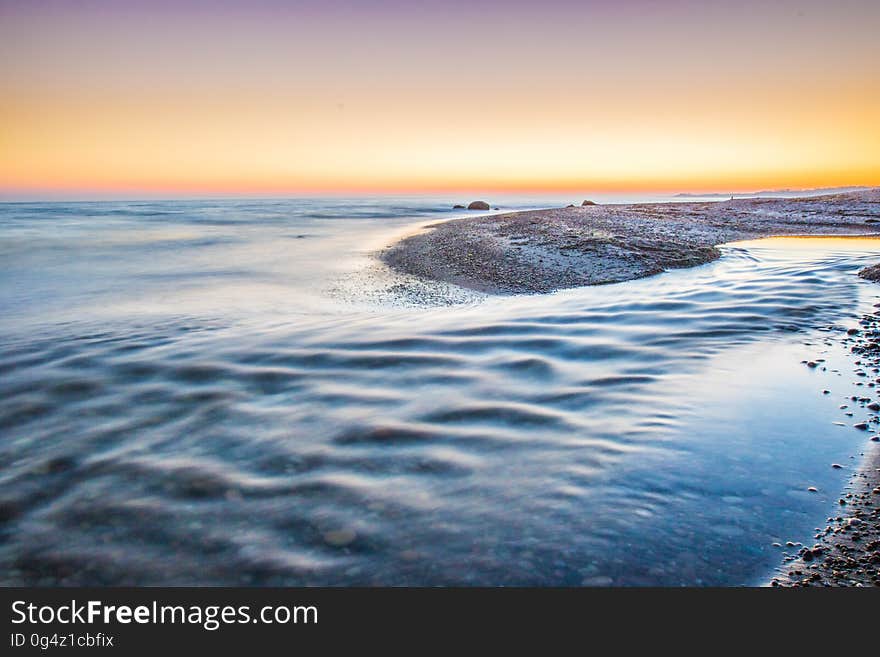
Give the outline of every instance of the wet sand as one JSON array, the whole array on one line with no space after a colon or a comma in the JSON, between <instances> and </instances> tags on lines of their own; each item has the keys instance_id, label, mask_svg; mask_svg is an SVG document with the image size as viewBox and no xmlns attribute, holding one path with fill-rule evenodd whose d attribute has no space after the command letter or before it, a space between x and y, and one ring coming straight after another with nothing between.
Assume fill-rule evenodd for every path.
<instances>
[{"instance_id":1,"label":"wet sand","mask_svg":"<svg viewBox=\"0 0 880 657\"><path fill-rule=\"evenodd\" d=\"M877 233L880 221L880 188L869 191L795 199L739 199L722 202L582 206L464 218L434 225L387 248L379 257L394 270L424 279L447 282L476 291L498 294L539 293L574 287L619 282L658 274L665 270L700 265L718 258L717 244L769 236L800 235L844 235Z\"/></svg>"}]
</instances>

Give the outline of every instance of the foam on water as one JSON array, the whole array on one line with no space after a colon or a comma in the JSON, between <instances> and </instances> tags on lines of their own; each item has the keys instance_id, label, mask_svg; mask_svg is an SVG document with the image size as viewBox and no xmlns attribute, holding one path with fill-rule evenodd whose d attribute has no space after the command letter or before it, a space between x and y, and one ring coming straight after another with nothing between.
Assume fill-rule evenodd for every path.
<instances>
[{"instance_id":1,"label":"foam on water","mask_svg":"<svg viewBox=\"0 0 880 657\"><path fill-rule=\"evenodd\" d=\"M852 391L851 359L837 339L870 303L874 290L852 274L879 250L871 240L772 240L726 246L719 262L638 281L538 296L490 298L439 292L433 308L394 298L395 279L368 257L384 240L442 216L439 204L374 204L347 217L339 206L314 202L183 203L3 206L0 384L0 562L5 583L208 584L739 584L760 582L781 559L773 541L806 540L834 506L848 473L828 464L852 464L864 437L838 407ZM800 361L818 358L826 370L805 368Z\"/></svg>"}]
</instances>

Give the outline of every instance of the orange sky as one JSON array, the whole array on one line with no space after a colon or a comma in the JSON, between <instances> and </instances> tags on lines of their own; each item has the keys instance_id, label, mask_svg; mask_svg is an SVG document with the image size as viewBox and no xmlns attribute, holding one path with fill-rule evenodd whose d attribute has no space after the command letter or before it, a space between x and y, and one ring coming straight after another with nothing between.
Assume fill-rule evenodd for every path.
<instances>
[{"instance_id":1,"label":"orange sky","mask_svg":"<svg viewBox=\"0 0 880 657\"><path fill-rule=\"evenodd\" d=\"M458 13L391 2L355 9L330 3L223 3L223 12L202 2L106 3L48 3L38 12L32 3L3 1L0 8L0 192L4 197L94 194L283 194L287 193L488 190L535 191L700 191L880 184L880 2L824 3L636 2L641 12L596 2L546 4L512 3L500 14L496 2L462 4Z\"/></svg>"}]
</instances>

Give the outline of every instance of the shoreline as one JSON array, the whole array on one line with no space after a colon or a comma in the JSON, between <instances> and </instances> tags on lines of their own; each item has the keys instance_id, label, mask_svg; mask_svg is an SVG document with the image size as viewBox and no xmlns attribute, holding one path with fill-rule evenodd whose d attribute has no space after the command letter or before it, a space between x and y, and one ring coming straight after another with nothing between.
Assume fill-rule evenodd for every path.
<instances>
[{"instance_id":1,"label":"shoreline","mask_svg":"<svg viewBox=\"0 0 880 657\"><path fill-rule=\"evenodd\" d=\"M687 203L573 207L464 218L427 226L428 230L405 238L385 249L379 258L394 270L422 279L438 281L489 294L543 293L573 287L621 282L654 275L668 269L692 267L719 258L719 244L775 236L877 236L880 219L880 188L868 191L798 199L744 199L718 203ZM880 435L873 434L863 452L861 461L839 498L840 514L828 517L826 526L815 534L816 543L809 547L791 543L787 547L800 548L796 555L788 555L764 584L775 587L832 586L880 586ZM845 339L854 355L857 386L860 378L872 389L880 389L880 308L862 317L858 329L851 329ZM880 422L880 398L873 400L870 393L851 401L874 413L862 429L876 431ZM880 283L880 264L859 271L860 278Z\"/></svg>"},{"instance_id":2,"label":"shoreline","mask_svg":"<svg viewBox=\"0 0 880 657\"><path fill-rule=\"evenodd\" d=\"M427 229L398 241L379 253L379 258L394 271L426 280L438 281L489 294L545 293L568 288L621 282L655 275L670 269L686 268L707 263L720 257L719 244L771 236L833 236L878 234L880 230L880 188L867 191L796 199L776 198L739 199L722 202L694 202L580 206L467 217L429 225Z\"/></svg>"},{"instance_id":3,"label":"shoreline","mask_svg":"<svg viewBox=\"0 0 880 657\"><path fill-rule=\"evenodd\" d=\"M827 517L825 527L817 529L813 546L786 545L800 548L795 555L787 555L768 584L774 587L845 586L880 586L880 434L875 433L861 453L861 459L838 499L839 514ZM880 304L875 304L875 310L861 317L858 328L849 329L845 342L855 358L855 384L869 386L862 396L849 396L851 403L873 412L868 421L854 426L865 431L876 431L880 422L880 402L871 398L874 390L880 389ZM880 264L862 269L858 276L873 282L880 282ZM874 376L869 380L869 372Z\"/></svg>"},{"instance_id":4,"label":"shoreline","mask_svg":"<svg viewBox=\"0 0 880 657\"><path fill-rule=\"evenodd\" d=\"M840 498L839 507L848 511L827 518L826 525L815 536L816 542L811 546L802 546L795 556L786 559L767 583L773 587L847 586L880 586L880 449L875 447L863 455L862 462L850 479Z\"/></svg>"}]
</instances>

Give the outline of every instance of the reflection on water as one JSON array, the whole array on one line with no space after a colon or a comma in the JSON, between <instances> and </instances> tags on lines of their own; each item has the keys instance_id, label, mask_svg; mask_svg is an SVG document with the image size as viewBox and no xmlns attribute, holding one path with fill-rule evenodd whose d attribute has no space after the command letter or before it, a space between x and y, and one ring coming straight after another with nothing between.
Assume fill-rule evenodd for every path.
<instances>
[{"instance_id":1,"label":"reflection on water","mask_svg":"<svg viewBox=\"0 0 880 657\"><path fill-rule=\"evenodd\" d=\"M423 308L334 294L372 266L367 254L389 236L439 215L438 208L377 208L354 217L314 201L315 206L227 203L218 208L183 204L3 207L0 385L0 561L5 583L210 584L738 584L759 582L781 559L773 541L805 540L833 506L848 474L828 464L848 461L865 439L837 406L852 389L850 358L836 340L870 300L872 289L852 274L878 252L870 240L778 240L730 245L717 263L629 283L536 296L478 299L462 305ZM817 357L825 368L807 369L800 361Z\"/></svg>"}]
</instances>

